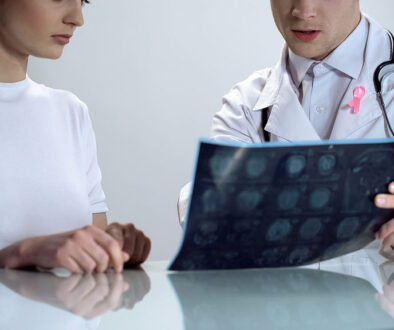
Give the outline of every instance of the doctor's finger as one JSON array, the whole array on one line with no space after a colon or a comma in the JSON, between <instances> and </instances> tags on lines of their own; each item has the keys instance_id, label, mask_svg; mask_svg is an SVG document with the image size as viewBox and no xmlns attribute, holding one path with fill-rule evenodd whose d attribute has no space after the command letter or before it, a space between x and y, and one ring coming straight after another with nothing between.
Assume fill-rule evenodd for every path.
<instances>
[{"instance_id":1,"label":"doctor's finger","mask_svg":"<svg viewBox=\"0 0 394 330\"><path fill-rule=\"evenodd\" d=\"M386 238L389 235L393 233L394 233L394 219L392 219L381 226L377 233L375 235L376 239L378 239L382 240Z\"/></svg>"},{"instance_id":2,"label":"doctor's finger","mask_svg":"<svg viewBox=\"0 0 394 330\"><path fill-rule=\"evenodd\" d=\"M381 248L379 252L381 255L392 261L394 260L394 234L391 234L388 236L383 240Z\"/></svg>"},{"instance_id":3,"label":"doctor's finger","mask_svg":"<svg viewBox=\"0 0 394 330\"><path fill-rule=\"evenodd\" d=\"M394 195L390 194L379 194L375 196L375 205L380 208L385 208L389 209L394 208Z\"/></svg>"}]
</instances>

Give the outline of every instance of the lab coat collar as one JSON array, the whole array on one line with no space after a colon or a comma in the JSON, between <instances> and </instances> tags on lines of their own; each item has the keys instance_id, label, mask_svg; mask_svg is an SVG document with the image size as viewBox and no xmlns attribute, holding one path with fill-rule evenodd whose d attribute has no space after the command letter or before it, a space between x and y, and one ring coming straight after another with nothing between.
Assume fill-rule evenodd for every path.
<instances>
[{"instance_id":1,"label":"lab coat collar","mask_svg":"<svg viewBox=\"0 0 394 330\"><path fill-rule=\"evenodd\" d=\"M277 97L276 101L271 108L269 118L264 129L274 135L288 141L297 141L306 140L310 141L315 140L321 140L321 139L315 130L298 99L298 97L293 88L290 73L285 72L282 79L282 84L280 89L280 93Z\"/></svg>"},{"instance_id":2,"label":"lab coat collar","mask_svg":"<svg viewBox=\"0 0 394 330\"><path fill-rule=\"evenodd\" d=\"M288 47L285 45L282 50L281 60L278 63L272 70L264 88L253 110L256 111L267 111L267 108L271 107L271 111L265 130L288 141L305 140L321 140L316 132L301 105L298 99L292 79L287 69Z\"/></svg>"},{"instance_id":3,"label":"lab coat collar","mask_svg":"<svg viewBox=\"0 0 394 330\"><path fill-rule=\"evenodd\" d=\"M354 44L359 43L364 45L366 44L365 35L368 35L368 26L370 22L377 26L377 23L373 22L369 17L363 14L362 19L359 25L351 35L346 39L344 43L339 46L324 62L333 67L347 74L354 79L358 79L363 68L364 56L359 55L363 53L362 49L354 50ZM285 44L282 49L280 61L276 65L271 71L271 73L261 94L253 109L255 111L256 111L270 107L275 103L279 92L278 86L281 84L284 72L287 72L287 63L289 56L289 50L286 44ZM306 72L314 61L305 58L306 62L304 64L305 68L303 76L305 76ZM359 40L364 38L364 42L360 42ZM351 61L347 60L350 56Z\"/></svg>"},{"instance_id":4,"label":"lab coat collar","mask_svg":"<svg viewBox=\"0 0 394 330\"><path fill-rule=\"evenodd\" d=\"M334 124L330 139L345 139L364 125L382 115L373 83L373 77L376 67L389 58L389 40L385 31L382 27L364 14L368 27L367 41L363 59L363 64L359 75L359 79L353 79L343 99ZM264 87L252 111L261 111L271 107L271 113L265 129L270 132L289 141L306 140L321 140L304 111L293 88L295 87L286 67L288 55L288 50L286 44L282 50L282 55L278 64L272 69ZM361 109L358 114L354 114L348 104L354 99L353 95L354 89L362 84L366 89L366 94L361 104ZM387 50L387 54L382 51L382 42Z\"/></svg>"},{"instance_id":5,"label":"lab coat collar","mask_svg":"<svg viewBox=\"0 0 394 330\"><path fill-rule=\"evenodd\" d=\"M364 59L364 53L367 41L368 31L368 22L366 18L362 15L362 19L357 27L339 47L326 58L323 62L336 69L344 73L350 77L354 79L359 79L361 71L363 67Z\"/></svg>"},{"instance_id":6,"label":"lab coat collar","mask_svg":"<svg viewBox=\"0 0 394 330\"><path fill-rule=\"evenodd\" d=\"M351 134L359 129L366 124L382 116L382 110L379 104L373 81L374 72L381 63L388 60L390 56L389 45L389 40L386 32L382 27L371 19L367 18L367 22L369 26L369 31L367 35L367 44L364 54L362 70L358 79L353 79L348 89L345 94L337 115L330 137L330 139L341 139L348 138ZM348 104L354 99L354 90L359 86L364 86L366 90L366 94L361 103L360 112L356 115ZM382 51L382 49L387 49L387 51Z\"/></svg>"},{"instance_id":7,"label":"lab coat collar","mask_svg":"<svg viewBox=\"0 0 394 330\"><path fill-rule=\"evenodd\" d=\"M282 84L283 74L287 71L286 66L287 59L288 55L288 49L285 44L282 49L280 61L276 65L271 71L269 76L263 89L252 111L258 111L270 107L275 103L279 93L280 87Z\"/></svg>"}]
</instances>

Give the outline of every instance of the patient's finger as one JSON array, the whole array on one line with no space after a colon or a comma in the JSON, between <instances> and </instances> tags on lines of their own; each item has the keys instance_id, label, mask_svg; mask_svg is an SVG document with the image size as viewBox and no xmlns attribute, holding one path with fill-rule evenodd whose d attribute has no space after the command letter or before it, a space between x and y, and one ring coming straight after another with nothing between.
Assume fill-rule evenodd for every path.
<instances>
[{"instance_id":1,"label":"patient's finger","mask_svg":"<svg viewBox=\"0 0 394 330\"><path fill-rule=\"evenodd\" d=\"M106 232L114 238L119 244L122 249L123 249L124 245L124 230L123 226L117 223L112 223L106 228Z\"/></svg>"}]
</instances>

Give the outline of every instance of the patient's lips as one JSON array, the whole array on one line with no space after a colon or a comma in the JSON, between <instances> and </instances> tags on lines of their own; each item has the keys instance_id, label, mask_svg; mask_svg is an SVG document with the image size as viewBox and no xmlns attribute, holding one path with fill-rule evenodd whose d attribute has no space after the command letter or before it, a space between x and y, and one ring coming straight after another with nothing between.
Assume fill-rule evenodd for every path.
<instances>
[{"instance_id":1,"label":"patient's lips","mask_svg":"<svg viewBox=\"0 0 394 330\"><path fill-rule=\"evenodd\" d=\"M300 40L304 42L310 42L314 40L319 36L321 31L317 30L292 30L295 36Z\"/></svg>"},{"instance_id":2,"label":"patient's lips","mask_svg":"<svg viewBox=\"0 0 394 330\"><path fill-rule=\"evenodd\" d=\"M61 34L57 35L52 35L52 38L58 43L62 45L65 45L69 43L72 36L73 35L65 34Z\"/></svg>"}]
</instances>

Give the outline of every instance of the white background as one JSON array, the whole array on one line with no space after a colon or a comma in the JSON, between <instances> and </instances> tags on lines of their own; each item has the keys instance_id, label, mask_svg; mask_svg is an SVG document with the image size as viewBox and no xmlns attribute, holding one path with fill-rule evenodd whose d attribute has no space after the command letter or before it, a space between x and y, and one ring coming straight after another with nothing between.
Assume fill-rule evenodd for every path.
<instances>
[{"instance_id":1,"label":"white background","mask_svg":"<svg viewBox=\"0 0 394 330\"><path fill-rule=\"evenodd\" d=\"M275 64L279 58L283 41L273 22L268 0L116 0L112 1L92 0L92 4L85 7L85 26L78 30L60 60L55 61L31 59L29 74L32 79L52 87L70 90L88 104L95 129L98 144L99 160L103 174L103 184L110 209L109 215L110 221L133 222L151 238L153 243L150 260L171 259L178 247L182 232L178 224L176 204L180 188L191 178L197 138L209 136L212 116L221 107L221 97L236 83L244 79L256 70ZM394 0L363 0L362 10L388 28L394 31Z\"/></svg>"}]
</instances>

